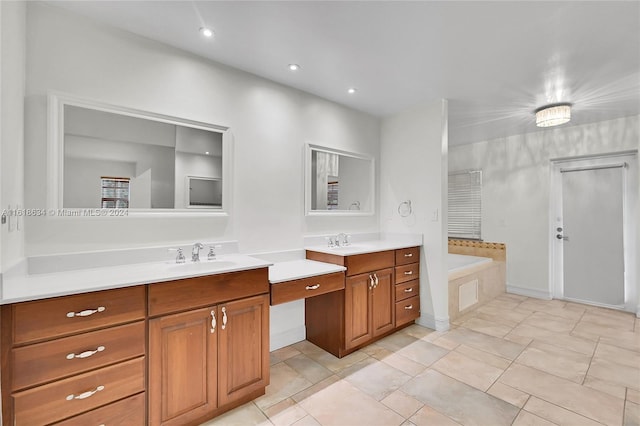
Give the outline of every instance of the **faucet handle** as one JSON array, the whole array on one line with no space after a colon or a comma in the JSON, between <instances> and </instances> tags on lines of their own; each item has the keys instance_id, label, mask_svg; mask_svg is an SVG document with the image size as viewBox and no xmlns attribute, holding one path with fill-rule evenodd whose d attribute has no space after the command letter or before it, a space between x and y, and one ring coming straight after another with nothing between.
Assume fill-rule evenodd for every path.
<instances>
[{"instance_id":1,"label":"faucet handle","mask_svg":"<svg viewBox=\"0 0 640 426\"><path fill-rule=\"evenodd\" d=\"M209 251L207 257L208 260L215 260L216 258L216 254L214 251L214 249L218 249L222 247L222 245L218 244L214 245L210 245L209 247Z\"/></svg>"},{"instance_id":2,"label":"faucet handle","mask_svg":"<svg viewBox=\"0 0 640 426\"><path fill-rule=\"evenodd\" d=\"M176 259L176 263L180 264L186 262L186 259L183 253L183 249L181 248L169 248L168 251L175 251L177 252Z\"/></svg>"}]
</instances>

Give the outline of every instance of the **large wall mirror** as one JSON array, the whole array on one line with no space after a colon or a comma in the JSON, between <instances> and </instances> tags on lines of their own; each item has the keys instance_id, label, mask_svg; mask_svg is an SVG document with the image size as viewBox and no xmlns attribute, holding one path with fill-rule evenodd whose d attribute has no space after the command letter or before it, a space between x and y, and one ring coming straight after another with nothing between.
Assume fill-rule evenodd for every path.
<instances>
[{"instance_id":1,"label":"large wall mirror","mask_svg":"<svg viewBox=\"0 0 640 426\"><path fill-rule=\"evenodd\" d=\"M372 215L374 211L375 177L375 163L373 157L366 155L338 150L311 144L307 144L305 148L305 211L306 215Z\"/></svg>"},{"instance_id":2,"label":"large wall mirror","mask_svg":"<svg viewBox=\"0 0 640 426\"><path fill-rule=\"evenodd\" d=\"M227 127L78 99L67 95L51 94L49 98L50 121L49 208L82 209L127 209L132 212L172 213L177 211L188 213L227 214L229 208L231 143Z\"/></svg>"}]
</instances>

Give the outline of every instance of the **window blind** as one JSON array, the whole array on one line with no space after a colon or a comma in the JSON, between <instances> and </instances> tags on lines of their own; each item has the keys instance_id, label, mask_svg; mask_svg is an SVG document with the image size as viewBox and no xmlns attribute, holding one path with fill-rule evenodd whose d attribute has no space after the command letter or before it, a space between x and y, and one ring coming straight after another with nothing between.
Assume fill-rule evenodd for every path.
<instances>
[{"instance_id":1,"label":"window blind","mask_svg":"<svg viewBox=\"0 0 640 426\"><path fill-rule=\"evenodd\" d=\"M481 239L481 210L482 170L463 170L449 173L448 180L448 235L452 238L456 238Z\"/></svg>"}]
</instances>

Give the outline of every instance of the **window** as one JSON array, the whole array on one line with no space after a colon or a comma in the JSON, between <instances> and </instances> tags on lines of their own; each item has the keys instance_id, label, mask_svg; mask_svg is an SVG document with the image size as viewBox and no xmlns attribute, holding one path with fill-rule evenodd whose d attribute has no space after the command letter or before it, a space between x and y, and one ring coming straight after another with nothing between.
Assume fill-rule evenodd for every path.
<instances>
[{"instance_id":1,"label":"window","mask_svg":"<svg viewBox=\"0 0 640 426\"><path fill-rule=\"evenodd\" d=\"M129 191L130 179L121 177L103 177L101 179L101 208L129 208Z\"/></svg>"},{"instance_id":2,"label":"window","mask_svg":"<svg viewBox=\"0 0 640 426\"><path fill-rule=\"evenodd\" d=\"M450 238L481 239L481 204L482 174L482 170L465 170L463 171L451 172L448 177L448 234Z\"/></svg>"}]
</instances>

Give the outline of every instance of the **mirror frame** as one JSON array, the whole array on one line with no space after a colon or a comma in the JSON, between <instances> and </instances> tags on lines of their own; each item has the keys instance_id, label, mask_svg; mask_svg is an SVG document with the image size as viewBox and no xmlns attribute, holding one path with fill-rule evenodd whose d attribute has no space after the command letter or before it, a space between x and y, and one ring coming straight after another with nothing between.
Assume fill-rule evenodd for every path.
<instances>
[{"instance_id":1,"label":"mirror frame","mask_svg":"<svg viewBox=\"0 0 640 426\"><path fill-rule=\"evenodd\" d=\"M304 208L306 216L373 216L375 213L375 186L376 182L375 175L375 157L369 155L351 152L314 144L305 143L305 185L304 189L305 197L305 206ZM313 151L317 151L355 158L370 162L369 183L370 183L369 196L371 202L368 210L311 210L312 200L312 178L311 174L312 168L312 155Z\"/></svg>"},{"instance_id":2,"label":"mirror frame","mask_svg":"<svg viewBox=\"0 0 640 426\"><path fill-rule=\"evenodd\" d=\"M47 151L47 209L55 211L63 210L71 212L90 209L101 210L95 207L79 208L66 208L63 204L64 170L64 107L67 105L144 119L220 133L222 133L222 181L222 208L152 209L128 209L128 216L159 216L174 217L182 215L189 216L228 216L232 210L233 140L229 127L125 107L87 99L63 93L50 91L47 97L48 106ZM46 217L65 217L74 215L66 215L54 214ZM97 216L103 218L108 216Z\"/></svg>"}]
</instances>

